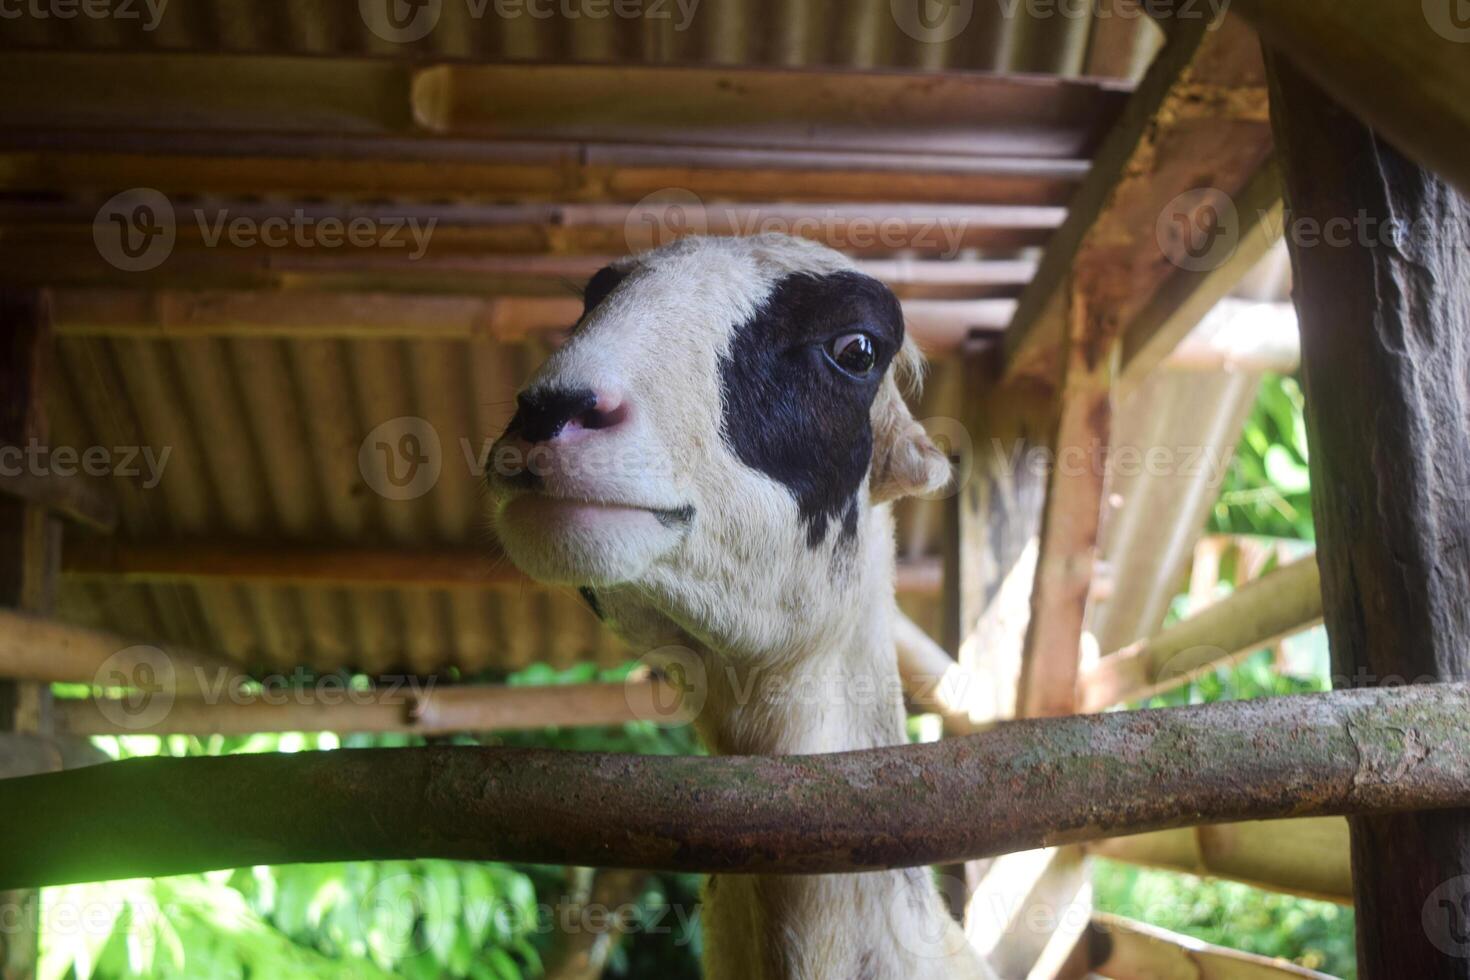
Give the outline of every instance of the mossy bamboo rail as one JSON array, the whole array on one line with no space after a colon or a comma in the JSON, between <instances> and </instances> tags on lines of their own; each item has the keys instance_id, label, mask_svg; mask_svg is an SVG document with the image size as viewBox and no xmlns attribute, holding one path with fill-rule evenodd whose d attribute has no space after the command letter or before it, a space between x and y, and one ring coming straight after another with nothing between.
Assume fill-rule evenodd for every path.
<instances>
[{"instance_id":1,"label":"mossy bamboo rail","mask_svg":"<svg viewBox=\"0 0 1470 980\"><path fill-rule=\"evenodd\" d=\"M1011 722L983 735L874 751L791 757L649 757L464 747L440 747L176 759L141 759L6 781L0 787L1 889L273 863L425 857L739 873L833 873L933 864L1180 826L1247 819L1395 812L1470 805L1470 684L1358 690L1171 709Z\"/></svg>"}]
</instances>

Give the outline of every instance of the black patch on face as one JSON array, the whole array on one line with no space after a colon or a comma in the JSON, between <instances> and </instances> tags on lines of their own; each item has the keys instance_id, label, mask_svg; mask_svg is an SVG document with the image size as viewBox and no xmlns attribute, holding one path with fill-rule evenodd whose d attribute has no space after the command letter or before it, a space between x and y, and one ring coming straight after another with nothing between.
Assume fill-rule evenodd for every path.
<instances>
[{"instance_id":1,"label":"black patch on face","mask_svg":"<svg viewBox=\"0 0 1470 980\"><path fill-rule=\"evenodd\" d=\"M608 297L629 275L629 270L606 266L594 274L583 291L584 307L580 322Z\"/></svg>"},{"instance_id":2,"label":"black patch on face","mask_svg":"<svg viewBox=\"0 0 1470 980\"><path fill-rule=\"evenodd\" d=\"M593 589L589 587L580 587L578 590L579 594L587 604L595 616L600 620L605 620L605 615Z\"/></svg>"},{"instance_id":3,"label":"black patch on face","mask_svg":"<svg viewBox=\"0 0 1470 980\"><path fill-rule=\"evenodd\" d=\"M841 520L841 538L851 540L857 532L857 492L871 464L872 442L870 408L887 369L902 343L904 331L900 304L890 291L875 279L852 271L825 275L795 274L782 280L752 319L737 328L729 353L720 363L724 438L741 461L784 485L795 497L810 547L820 546L832 521ZM860 378L842 371L826 353L832 340L856 332L871 335L878 355L873 370Z\"/></svg>"}]
</instances>

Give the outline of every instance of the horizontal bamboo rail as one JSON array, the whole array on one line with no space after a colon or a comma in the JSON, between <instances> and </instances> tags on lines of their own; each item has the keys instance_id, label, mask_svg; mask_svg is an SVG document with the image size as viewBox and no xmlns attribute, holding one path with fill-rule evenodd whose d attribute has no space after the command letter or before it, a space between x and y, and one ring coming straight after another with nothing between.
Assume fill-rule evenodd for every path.
<instances>
[{"instance_id":1,"label":"horizontal bamboo rail","mask_svg":"<svg viewBox=\"0 0 1470 980\"><path fill-rule=\"evenodd\" d=\"M278 755L140 759L7 781L0 813L0 889L276 863L420 857L738 873L835 873L935 864L1194 824L1251 819L1407 811L1470 806L1470 741L1465 732L1470 684L1357 690L1170 709L1012 722L985 734L889 749L795 757L651 757L466 747L337 751Z\"/></svg>"},{"instance_id":2,"label":"horizontal bamboo rail","mask_svg":"<svg viewBox=\"0 0 1470 980\"><path fill-rule=\"evenodd\" d=\"M1227 878L1270 890L1346 904L1352 903L1352 884L1347 823L1343 819L1326 817L1298 820L1226 824L1177 829L1095 842L1087 848L1099 857L1204 876Z\"/></svg>"},{"instance_id":3,"label":"horizontal bamboo rail","mask_svg":"<svg viewBox=\"0 0 1470 980\"><path fill-rule=\"evenodd\" d=\"M80 539L67 545L62 558L62 573L69 578L146 583L210 580L283 586L384 587L447 589L540 588L493 549L416 550L350 546L345 547L250 543L225 540L201 540L163 544L129 543ZM943 573L938 561L922 560L899 563L894 583L899 594L935 595L939 590Z\"/></svg>"},{"instance_id":4,"label":"horizontal bamboo rail","mask_svg":"<svg viewBox=\"0 0 1470 980\"><path fill-rule=\"evenodd\" d=\"M1093 969L1097 975L1115 980L1281 980L1285 978L1306 978L1310 980L1334 980L1330 976L1286 962L1215 945L1121 917L1096 913L1089 929L1091 944L1106 950L1106 958Z\"/></svg>"},{"instance_id":5,"label":"horizontal bamboo rail","mask_svg":"<svg viewBox=\"0 0 1470 980\"><path fill-rule=\"evenodd\" d=\"M232 699L177 698L166 705L160 718L149 719L126 710L122 703L101 699L54 701L53 710L58 730L75 735L155 734L232 735L271 732L407 733L427 736L466 732L533 730L548 727L590 727L616 725L643 720L676 723L688 720L678 707L678 692L663 681L649 678L627 682L544 686L441 685L418 691L284 690Z\"/></svg>"},{"instance_id":6,"label":"horizontal bamboo rail","mask_svg":"<svg viewBox=\"0 0 1470 980\"><path fill-rule=\"evenodd\" d=\"M72 625L47 617L0 608L0 678L45 683L78 683L131 688L142 670L149 670L148 683L168 685L173 693L189 693L225 685L244 676L238 665L221 658L173 647L164 648L135 644L129 639L105 631ZM157 676L159 669L172 669L172 679Z\"/></svg>"},{"instance_id":7,"label":"horizontal bamboo rail","mask_svg":"<svg viewBox=\"0 0 1470 980\"><path fill-rule=\"evenodd\" d=\"M1316 556L1308 556L1248 583L1227 598L1145 640L1104 657L1078 680L1081 711L1096 711L1126 701L1140 699L1183 684L1203 672L1228 663L1321 622L1323 609L1319 571Z\"/></svg>"}]
</instances>

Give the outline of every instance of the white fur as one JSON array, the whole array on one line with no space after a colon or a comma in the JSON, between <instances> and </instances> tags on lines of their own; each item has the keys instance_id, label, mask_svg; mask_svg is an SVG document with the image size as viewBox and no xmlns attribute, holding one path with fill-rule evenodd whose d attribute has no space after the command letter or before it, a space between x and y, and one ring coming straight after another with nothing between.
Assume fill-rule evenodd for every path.
<instances>
[{"instance_id":1,"label":"white fur","mask_svg":"<svg viewBox=\"0 0 1470 980\"><path fill-rule=\"evenodd\" d=\"M914 374L920 359L907 344L871 409L875 449L855 545L838 546L835 521L821 547L810 548L789 490L739 461L721 437L720 358L729 352L735 329L755 312L779 280L794 272L829 273L853 268L841 254L799 239L769 235L750 238L689 238L622 263L631 273L538 373L532 384L619 392L630 409L624 425L553 444L544 494L527 494L495 475L497 454L492 453L491 493L497 530L512 561L545 582L593 586L610 624L639 648L681 644L702 660L709 687L696 726L713 752L751 754L815 753L902 744L905 733L893 643L893 526L886 500L943 485L949 467L907 412L895 374ZM990 977L946 912L926 871L816 877L724 876L710 883L705 905L707 975L714 980L921 980ZM689 527L665 527L649 511L688 507L697 513Z\"/></svg>"}]
</instances>

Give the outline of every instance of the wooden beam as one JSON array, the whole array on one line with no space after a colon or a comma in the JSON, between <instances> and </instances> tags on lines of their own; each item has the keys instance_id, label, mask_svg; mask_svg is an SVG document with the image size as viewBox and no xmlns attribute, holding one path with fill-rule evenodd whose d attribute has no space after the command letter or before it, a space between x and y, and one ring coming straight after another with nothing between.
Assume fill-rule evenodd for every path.
<instances>
[{"instance_id":1,"label":"wooden beam","mask_svg":"<svg viewBox=\"0 0 1470 980\"><path fill-rule=\"evenodd\" d=\"M1050 444L1052 454L1018 694L1018 713L1025 718L1071 714L1077 709L1078 681L1087 611L1092 592L1106 482L1105 455L1111 445L1113 388L1118 349L1094 285L1078 278L1069 301L1069 322L1063 350L1064 370L1057 421Z\"/></svg>"},{"instance_id":2,"label":"wooden beam","mask_svg":"<svg viewBox=\"0 0 1470 980\"><path fill-rule=\"evenodd\" d=\"M657 757L457 746L137 760L6 781L6 806L0 809L0 888L191 872L261 863L430 857L709 872L843 873L932 864L1206 822L1452 807L1470 803L1470 747L1463 737L1470 685L1447 684L1298 696L1172 709L1014 722L983 735L867 751L796 757Z\"/></svg>"},{"instance_id":3,"label":"wooden beam","mask_svg":"<svg viewBox=\"0 0 1470 980\"><path fill-rule=\"evenodd\" d=\"M61 336L133 337L138 338L249 337L377 339L402 338L469 339L483 336L515 343L530 334L564 332L581 317L582 301L574 295L488 297L326 292L64 290L55 300L56 333ZM902 301L908 330L929 354L957 351L973 331L994 331L1003 327L1016 307L1012 299L947 300L917 299Z\"/></svg>"},{"instance_id":4,"label":"wooden beam","mask_svg":"<svg viewBox=\"0 0 1470 980\"><path fill-rule=\"evenodd\" d=\"M1470 167L1463 149L1470 141L1470 108L1463 95L1470 87L1470 65L1465 45L1470 42L1470 20L1459 0L1424 0L1420 3L1376 3L1362 9L1328 0L1295 0L1286 4L1264 0L1242 0L1233 7L1254 25L1264 39L1277 48L1343 104L1415 160L1443 175L1465 194L1470 194Z\"/></svg>"},{"instance_id":5,"label":"wooden beam","mask_svg":"<svg viewBox=\"0 0 1470 980\"><path fill-rule=\"evenodd\" d=\"M419 550L211 540L147 543L78 538L66 551L61 570L69 579L141 583L218 581L286 586L393 587L441 589L530 588L535 586L494 550ZM899 564L897 586L899 593L938 594L940 571L936 562L917 561Z\"/></svg>"},{"instance_id":6,"label":"wooden beam","mask_svg":"<svg viewBox=\"0 0 1470 980\"><path fill-rule=\"evenodd\" d=\"M1304 980L1335 980L1330 976L1283 961L1215 945L1118 916L1098 914L1093 923L1091 944L1106 954L1094 968L1097 975L1115 980L1161 980L1165 978L1189 978L1193 980L1288 980L1295 977Z\"/></svg>"},{"instance_id":7,"label":"wooden beam","mask_svg":"<svg viewBox=\"0 0 1470 980\"><path fill-rule=\"evenodd\" d=\"M42 615L0 608L0 678L41 683L82 683L125 688L145 670L154 683L167 683L170 694L217 689L243 676L240 667L227 659L173 647L164 648L142 644L108 632L68 624Z\"/></svg>"},{"instance_id":8,"label":"wooden beam","mask_svg":"<svg viewBox=\"0 0 1470 980\"><path fill-rule=\"evenodd\" d=\"M418 70L413 78L412 107L416 121L428 132L499 137L524 133L539 138L584 138L595 133L632 141L670 140L708 143L737 142L771 146L821 145L846 149L879 148L947 153L1086 157L1106 129L1105 118L1085 118L1078 112L1084 103L1103 112L1117 111L1125 86L975 73L861 72L842 70L612 66L598 68L559 66L439 65Z\"/></svg>"},{"instance_id":9,"label":"wooden beam","mask_svg":"<svg viewBox=\"0 0 1470 980\"><path fill-rule=\"evenodd\" d=\"M494 551L419 551L357 547L332 548L255 543L198 541L170 544L77 539L65 553L61 571L70 579L140 583L219 581L287 586L380 587L428 588L432 589L525 587L529 581Z\"/></svg>"},{"instance_id":10,"label":"wooden beam","mask_svg":"<svg viewBox=\"0 0 1470 980\"><path fill-rule=\"evenodd\" d=\"M962 671L955 692L963 701L946 721L951 734L967 734L999 719L1016 717L1023 649L1031 610L1030 603L1046 488L1045 476L1033 465L1034 453L1044 450L1053 422L1054 404L1047 388L1030 382L996 384L991 358L971 353L962 364L960 417L969 447L956 446L962 464L971 467L958 473L958 491L946 504L945 555L945 642Z\"/></svg>"},{"instance_id":11,"label":"wooden beam","mask_svg":"<svg viewBox=\"0 0 1470 980\"><path fill-rule=\"evenodd\" d=\"M547 140L1040 157L1087 158L1126 98L1126 86L1104 82L1033 76L803 68L521 64L503 65L415 65L375 58L300 58L241 54L11 52L0 66L0 85L10 96L0 111L0 126L137 131L173 130L390 137L428 134L498 140Z\"/></svg>"},{"instance_id":12,"label":"wooden beam","mask_svg":"<svg viewBox=\"0 0 1470 980\"><path fill-rule=\"evenodd\" d=\"M892 151L873 152L550 141L473 142L438 139L388 139L300 134L288 139L185 132L103 133L30 130L0 134L0 189L16 192L50 191L80 195L111 188L152 187L171 197L268 195L304 199L326 196L363 200L419 197L514 201L632 202L675 187L703 199L734 201L896 201L980 204L1064 205L1089 168L1086 159L974 156Z\"/></svg>"},{"instance_id":13,"label":"wooden beam","mask_svg":"<svg viewBox=\"0 0 1470 980\"><path fill-rule=\"evenodd\" d=\"M1179 21L1096 156L1093 168L1073 199L1067 220L1048 246L1035 280L1028 286L1005 340L1006 373L1056 377L1075 279L1094 281L1099 305L1116 334L1126 331L1157 291L1180 268L1163 249L1158 231L1161 217L1181 195L1210 187L1236 198L1268 160L1271 145L1264 74L1256 37L1238 18L1228 15L1214 26L1197 20Z\"/></svg>"},{"instance_id":14,"label":"wooden beam","mask_svg":"<svg viewBox=\"0 0 1470 980\"><path fill-rule=\"evenodd\" d=\"M1209 373L1230 372L1292 374L1300 367L1300 341L1295 308L1290 303L1258 302L1228 298L1217 302L1183 341L1174 347L1163 363L1170 370ZM1126 365L1119 381L1119 399L1126 399L1143 376Z\"/></svg>"},{"instance_id":15,"label":"wooden beam","mask_svg":"<svg viewBox=\"0 0 1470 980\"><path fill-rule=\"evenodd\" d=\"M1179 829L1094 842L1086 846L1091 853L1105 858L1196 875L1232 879L1260 888L1351 905L1352 891L1348 824L1342 818L1322 818L1214 825Z\"/></svg>"},{"instance_id":16,"label":"wooden beam","mask_svg":"<svg viewBox=\"0 0 1470 980\"><path fill-rule=\"evenodd\" d=\"M1228 233L1237 238L1233 248L1217 265L1212 258L1200 269L1182 269L1166 280L1141 312L1128 325L1122 335L1120 394L1164 362L1208 315L1270 251L1282 236L1284 221L1279 171L1273 159L1256 173L1232 205L1237 216ZM1186 219L1194 215L1185 213L1187 198L1177 206Z\"/></svg>"},{"instance_id":17,"label":"wooden beam","mask_svg":"<svg viewBox=\"0 0 1470 980\"><path fill-rule=\"evenodd\" d=\"M50 472L31 472L15 462L25 450L21 447L0 446L0 458L6 465L0 467L0 495L19 499L98 532L111 533L116 529L119 518L117 501L104 485L80 472L65 476ZM13 459L6 459L6 453L16 454Z\"/></svg>"},{"instance_id":18,"label":"wooden beam","mask_svg":"<svg viewBox=\"0 0 1470 980\"><path fill-rule=\"evenodd\" d=\"M1322 622L1323 602L1317 558L1310 555L1239 587L1233 594L1148 638L1103 657L1079 679L1080 710L1098 711L1123 702L1140 700L1182 685L1204 672L1218 668Z\"/></svg>"},{"instance_id":19,"label":"wooden beam","mask_svg":"<svg viewBox=\"0 0 1470 980\"><path fill-rule=\"evenodd\" d=\"M1289 237L1301 331L1313 499L1326 622L1338 683L1364 685L1450 681L1470 677L1470 431L1470 255L1463 235L1470 226L1470 203L1443 181L1408 160L1282 58L1272 55L1273 111L1289 209L1294 220L1318 226L1379 227L1381 234L1335 246ZM1470 904L1470 810L1355 819L1351 824L1359 946L1358 969L1364 980L1404 977L1470 977L1470 948L1458 917ZM1426 48L1407 81L1427 87L1438 59ZM1368 13L1361 27L1388 30L1407 21ZM1394 51L1404 35L1388 34L1374 41ZM1389 221L1401 222L1402 236L1381 233ZM1420 751L1434 755L1444 747L1426 744ZM1400 106L1407 119L1419 110Z\"/></svg>"},{"instance_id":20,"label":"wooden beam","mask_svg":"<svg viewBox=\"0 0 1470 980\"><path fill-rule=\"evenodd\" d=\"M677 190L636 203L426 204L391 203L211 201L207 203L155 201L156 223L148 226L157 251L144 254L142 269L127 264L121 244L99 249L99 228L141 242L134 231L107 224L109 199L99 197L84 204L41 201L0 202L0 256L20 258L28 247L64 256L79 266L63 279L103 275L108 267L140 277L191 263L204 268L289 260L309 265L355 255L379 256L405 264L449 258L532 253L620 255L641 251L692 233L734 237L776 231L814 240L854 256L882 257L905 251L933 258L955 258L968 249L1011 250L1045 243L1066 215L1062 207L893 203L704 202Z\"/></svg>"},{"instance_id":21,"label":"wooden beam","mask_svg":"<svg viewBox=\"0 0 1470 980\"><path fill-rule=\"evenodd\" d=\"M689 720L678 706L678 692L662 680L649 679L618 683L547 686L427 686L420 690L382 691L347 691L341 688L274 691L264 694L224 687L222 696L173 698L157 718L128 711L123 702L98 698L55 702L58 730L79 736L146 734L235 735L270 732L410 733L429 737L464 732L537 730L549 727L602 727L644 721L683 723Z\"/></svg>"},{"instance_id":22,"label":"wooden beam","mask_svg":"<svg viewBox=\"0 0 1470 980\"><path fill-rule=\"evenodd\" d=\"M564 298L617 256L611 253L564 255L541 253L426 256L414 262L380 253L357 252L307 255L240 249L205 256L189 250L172 255L155 270L132 273L103 262L78 257L73 246L9 248L0 240L0 252L8 256L11 264L0 269L0 281L63 287L107 288L130 291L269 290L386 294L396 292L486 297L534 296ZM982 299L1015 297L1034 271L1034 263L1023 260L935 260L918 256L900 259L858 259L858 268L887 283L901 299ZM68 267L64 263L82 261L81 267Z\"/></svg>"},{"instance_id":23,"label":"wooden beam","mask_svg":"<svg viewBox=\"0 0 1470 980\"><path fill-rule=\"evenodd\" d=\"M936 651L932 659L949 661L947 668L928 684L926 709L940 714L947 737L968 735L1016 715L1017 695L1045 486L1044 476L1028 463L1051 424L1051 397L1042 386L1026 383L997 385L992 355L969 350L951 370L958 373L959 432L939 433L952 441L947 448L957 461L955 492L944 504L943 553L945 572L943 635L948 652ZM1034 959L1038 952L1033 943L1021 948L995 933L997 908L1017 885L1008 869L988 860L977 860L941 870L952 884L943 890L978 950L1011 962ZM1073 857L1069 849L1053 850L1042 861L1064 865ZM984 908L981 919L974 919L975 910Z\"/></svg>"}]
</instances>

